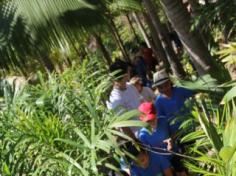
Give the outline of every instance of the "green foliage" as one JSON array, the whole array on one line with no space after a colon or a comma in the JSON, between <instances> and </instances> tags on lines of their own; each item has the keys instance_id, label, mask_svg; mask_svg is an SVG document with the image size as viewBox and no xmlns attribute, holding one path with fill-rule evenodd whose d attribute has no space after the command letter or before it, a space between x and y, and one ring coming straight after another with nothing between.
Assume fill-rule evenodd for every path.
<instances>
[{"instance_id":1,"label":"green foliage","mask_svg":"<svg viewBox=\"0 0 236 176\"><path fill-rule=\"evenodd\" d=\"M200 6L198 10L199 12L199 16L198 16L194 19L194 23L195 27L200 25L202 29L208 32L217 31L218 31L216 34L220 32L221 33L220 40L222 40L223 35L226 40L234 37L235 25L234 20L235 22L236 16L234 12L235 10L235 2L231 0L217 0L217 1L213 3L209 3L205 5ZM216 35L215 38L217 37Z\"/></svg>"},{"instance_id":2,"label":"green foliage","mask_svg":"<svg viewBox=\"0 0 236 176\"><path fill-rule=\"evenodd\" d=\"M235 173L235 150L236 142L234 137L235 131L235 112L236 108L234 104L230 105L225 103L224 107L220 106L214 106L210 103L206 103L206 98L199 97L197 102L193 111L192 112L193 117L197 120L196 127L197 130L188 134L182 138L182 142L193 142L188 148L187 155L194 156L194 160L187 159L185 160L187 168L192 172L197 173L201 173L205 175L218 175L233 176Z\"/></svg>"},{"instance_id":3,"label":"green foliage","mask_svg":"<svg viewBox=\"0 0 236 176\"><path fill-rule=\"evenodd\" d=\"M221 58L223 63L225 63L225 65L228 69L231 74L232 79L235 80L235 76L236 62L236 45L235 43L231 43L229 44L225 44L223 49L222 49L217 53L219 54ZM222 86L229 87L231 87L230 88L223 98L223 102L227 102L230 101L236 97L236 86L235 82L230 82L222 85Z\"/></svg>"},{"instance_id":4,"label":"green foliage","mask_svg":"<svg viewBox=\"0 0 236 176\"><path fill-rule=\"evenodd\" d=\"M232 43L228 44L224 44L223 46L223 50L222 48L218 53L221 57L223 64L224 62L227 67L228 67L232 65L236 64L236 43Z\"/></svg>"},{"instance_id":5,"label":"green foliage","mask_svg":"<svg viewBox=\"0 0 236 176\"><path fill-rule=\"evenodd\" d=\"M110 4L109 3L109 8L112 12L116 13L120 13L122 11L141 11L142 9L141 3L139 1L133 0L123 0L115 1L113 0L109 2Z\"/></svg>"},{"instance_id":6,"label":"green foliage","mask_svg":"<svg viewBox=\"0 0 236 176\"><path fill-rule=\"evenodd\" d=\"M81 0L60 1L60 4L56 1L30 1L26 0L23 4L21 1L11 1L5 1L0 4L0 11L1 17L0 21L4 24L0 31L0 40L2 41L0 45L1 56L2 58L0 64L3 69L7 71L12 70L18 71L19 70L24 73L29 62L36 61L41 64L43 61L42 57L48 56L51 51L55 48L59 48L63 49L66 46L71 45L74 50L75 43L79 43L82 39L87 38L93 32L101 30L105 22L103 17L98 10L96 6L92 5L85 1ZM84 20L86 16L86 20Z\"/></svg>"},{"instance_id":7,"label":"green foliage","mask_svg":"<svg viewBox=\"0 0 236 176\"><path fill-rule=\"evenodd\" d=\"M116 156L123 155L116 140L118 136L130 139L116 129L119 127L126 126L142 126L146 124L135 121L129 121L130 118L139 115L136 111L118 116L107 109L104 102L107 98L106 93L109 90L111 81L106 69L103 65L96 62L89 62L86 59L81 65L67 71L61 75L49 75L48 80L46 80L44 75L38 72L39 84L35 86L27 85L20 94L11 101L7 101L5 108L0 111L0 162L1 174L8 175L92 175L107 175L109 170L116 167Z\"/></svg>"},{"instance_id":8,"label":"green foliage","mask_svg":"<svg viewBox=\"0 0 236 176\"><path fill-rule=\"evenodd\" d=\"M193 81L179 80L174 80L175 84L178 86L187 88L192 90L199 91L221 91L218 87L217 80L211 77L211 76L207 74L208 75L204 75L200 77Z\"/></svg>"}]
</instances>

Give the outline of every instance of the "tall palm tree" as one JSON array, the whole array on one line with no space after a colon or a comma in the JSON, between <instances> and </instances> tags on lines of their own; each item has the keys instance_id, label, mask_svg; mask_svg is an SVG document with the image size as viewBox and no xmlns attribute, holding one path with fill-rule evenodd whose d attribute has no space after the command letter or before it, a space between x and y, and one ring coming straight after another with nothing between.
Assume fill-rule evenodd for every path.
<instances>
[{"instance_id":1,"label":"tall palm tree","mask_svg":"<svg viewBox=\"0 0 236 176\"><path fill-rule=\"evenodd\" d=\"M153 42L155 47L155 51L153 51L157 53L156 55L158 56L158 60L163 62L165 66L165 69L166 67L168 71L170 66L168 61L169 60L167 60L164 48L163 48L157 32L156 31L152 21L148 15L147 16L146 12L143 12L144 19L148 26L150 31L150 33L153 39Z\"/></svg>"},{"instance_id":2,"label":"tall palm tree","mask_svg":"<svg viewBox=\"0 0 236 176\"><path fill-rule=\"evenodd\" d=\"M78 42L80 38L85 37L90 32L96 29L90 27L104 24L104 20L98 15L93 13L97 12L94 6L81 0L80 1L70 0L70 4L68 1L60 1L60 3L52 1L31 1L27 0L23 2L18 0L10 0L6 1L1 1L0 11L1 15L1 23L6 24L0 29L1 36L1 40L5 41L0 44L1 63L1 67L4 69L19 69L24 70L26 64L30 62L30 58L35 58L39 59L39 63L43 63L43 65L47 67L48 71L53 69L52 64L47 56L50 51L54 48L61 48L67 44L74 44L74 42ZM87 21L83 20L86 14L88 18L92 18ZM77 19L76 26L73 22ZM79 20L81 24L77 24Z\"/></svg>"},{"instance_id":3,"label":"tall palm tree","mask_svg":"<svg viewBox=\"0 0 236 176\"><path fill-rule=\"evenodd\" d=\"M152 21L156 31L157 31L159 39L160 39L163 48L164 48L166 55L168 61L174 74L178 77L180 78L185 76L185 72L173 49L170 43L171 43L169 38L164 28L163 28L156 11L155 4L150 0L142 0L143 4Z\"/></svg>"},{"instance_id":4,"label":"tall palm tree","mask_svg":"<svg viewBox=\"0 0 236 176\"><path fill-rule=\"evenodd\" d=\"M213 64L212 58L207 48L204 44L199 35L196 31L191 31L191 19L189 13L188 13L186 8L182 5L182 0L161 0L161 3L166 14L174 29L175 29L189 54L190 54L192 61L199 75L202 75L209 72L209 71L212 67L212 62Z\"/></svg>"},{"instance_id":5,"label":"tall palm tree","mask_svg":"<svg viewBox=\"0 0 236 176\"><path fill-rule=\"evenodd\" d=\"M45 56L50 52L52 48L61 48L66 44L71 45L76 51L75 43L81 43L81 41L85 41L84 38L89 37L95 33L95 34L99 31L105 31L112 26L115 31L114 25L109 21L111 16L107 15L109 11L113 11L113 9L124 9L135 10L140 9L140 5L134 0L128 0L110 1L104 0L100 1L88 0L69 0L55 1L39 0L33 1L27 0L23 1L19 0L3 0L1 2L1 16L6 22L3 31L0 29L0 40L6 42L1 42L0 47L1 60L0 65L3 69L19 68L23 70L25 62L29 62L28 56L35 58L41 58L39 63L43 63ZM118 35L117 37L116 35L117 41L121 42ZM110 13L112 17L117 14ZM128 56L124 48L124 52L128 58ZM49 64L48 66L49 70L52 68ZM45 62L43 65L47 65Z\"/></svg>"}]
</instances>

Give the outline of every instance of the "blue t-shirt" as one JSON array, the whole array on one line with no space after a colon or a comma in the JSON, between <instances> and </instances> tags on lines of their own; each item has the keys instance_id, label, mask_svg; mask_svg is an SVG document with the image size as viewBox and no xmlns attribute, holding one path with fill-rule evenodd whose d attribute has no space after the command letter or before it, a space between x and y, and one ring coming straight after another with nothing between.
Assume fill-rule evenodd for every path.
<instances>
[{"instance_id":1,"label":"blue t-shirt","mask_svg":"<svg viewBox=\"0 0 236 176\"><path fill-rule=\"evenodd\" d=\"M142 128L139 132L139 138L142 143L151 147L155 147L162 148L166 149L167 148L167 144L162 142L164 141L162 140L168 139L170 136L169 130L169 126L166 118L165 117L161 117L157 119L157 127L150 135L146 128Z\"/></svg>"},{"instance_id":2,"label":"blue t-shirt","mask_svg":"<svg viewBox=\"0 0 236 176\"><path fill-rule=\"evenodd\" d=\"M137 166L133 164L131 164L131 170L130 168L131 174L131 176L162 176L164 171L165 170L171 167L171 165L169 161L164 157L157 155L150 155L149 162L149 166L145 169Z\"/></svg>"},{"instance_id":3,"label":"blue t-shirt","mask_svg":"<svg viewBox=\"0 0 236 176\"><path fill-rule=\"evenodd\" d=\"M183 107L185 106L184 105L185 101L190 97L194 95L194 92L190 90L184 88L178 87L173 87L172 92L172 97L170 98L168 98L162 95L162 94L157 97L155 102L155 106L157 110L157 116L165 116L168 120L169 122L173 119L179 115L184 115L188 113L190 111ZM176 123L170 126L170 129L172 134L176 132L178 130L181 123L182 122L176 122Z\"/></svg>"}]
</instances>

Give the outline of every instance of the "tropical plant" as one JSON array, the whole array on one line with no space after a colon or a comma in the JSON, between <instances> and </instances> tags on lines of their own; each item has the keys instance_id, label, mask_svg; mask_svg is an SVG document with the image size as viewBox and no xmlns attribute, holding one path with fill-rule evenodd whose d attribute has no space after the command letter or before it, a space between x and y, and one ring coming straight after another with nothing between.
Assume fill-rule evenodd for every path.
<instances>
[{"instance_id":1,"label":"tropical plant","mask_svg":"<svg viewBox=\"0 0 236 176\"><path fill-rule=\"evenodd\" d=\"M197 31L191 31L191 21L190 14L188 13L181 0L172 1L168 0L161 0L161 3L166 14L174 29L178 34L184 46L191 57L191 59L199 75L203 75L210 72L208 72L213 65L212 63L211 56L207 48L197 33Z\"/></svg>"},{"instance_id":2,"label":"tropical plant","mask_svg":"<svg viewBox=\"0 0 236 176\"><path fill-rule=\"evenodd\" d=\"M201 27L204 31L209 32L214 36L215 34L214 39L217 40L221 40L221 42L226 43L232 39L234 38L235 28L235 24L234 22L236 18L235 14L233 13L235 10L235 2L228 0L217 0L216 2L210 3L204 5L198 6L198 13L199 15L195 17L194 24L196 26L201 26ZM221 36L216 36L219 32ZM218 31L217 33L214 31Z\"/></svg>"},{"instance_id":3,"label":"tropical plant","mask_svg":"<svg viewBox=\"0 0 236 176\"><path fill-rule=\"evenodd\" d=\"M110 170L120 171L116 168L116 160L122 153L119 148L119 144L115 138L119 137L131 139L117 130L117 128L129 126L144 126L143 122L128 120L139 114L135 111L118 116L106 108L105 101L107 97L106 92L110 87L110 79L104 66L96 62L89 62L86 59L81 66L68 70L62 76L54 75L49 75L47 82L43 74L38 73L39 84L35 86L27 85L17 97L12 101L4 101L7 106L0 111L0 128L1 132L0 139L0 166L2 175L107 175Z\"/></svg>"},{"instance_id":4,"label":"tropical plant","mask_svg":"<svg viewBox=\"0 0 236 176\"><path fill-rule=\"evenodd\" d=\"M72 46L70 48L77 50L76 44L89 39L92 35L99 36L111 28L115 29L116 27L109 22L117 13L119 9L137 10L141 8L136 1L128 0L121 0L117 2L103 1L99 2L93 1L79 0L61 1L60 3L56 2L40 1L26 1L22 3L19 1L1 1L1 22L5 25L1 29L1 39L2 41L0 47L1 51L1 55L4 59L4 62L1 62L1 67L7 70L14 69L23 72L25 67L30 60L38 59L38 62L46 67L50 71L54 71L53 62L47 57L54 48L65 51L65 46ZM116 38L120 36L116 31ZM104 57L109 61L108 57Z\"/></svg>"},{"instance_id":5,"label":"tropical plant","mask_svg":"<svg viewBox=\"0 0 236 176\"><path fill-rule=\"evenodd\" d=\"M200 97L196 103L192 112L192 116L195 120L196 124L196 131L190 133L186 135L182 138L182 142L186 142L190 143L186 154L192 158L186 158L185 162L186 166L191 172L205 175L220 176L233 176L235 172L235 166L231 163L235 163L235 147L236 143L232 135L234 134L235 126L235 104L226 104L222 107L221 105L213 105L211 99L202 98Z\"/></svg>"},{"instance_id":6,"label":"tropical plant","mask_svg":"<svg viewBox=\"0 0 236 176\"><path fill-rule=\"evenodd\" d=\"M223 45L223 49L222 49L218 52L219 56L220 54L221 60L225 65L228 69L230 73L232 80L235 81L236 75L235 76L236 64L236 47L235 43L229 43L231 44L227 44ZM227 102L235 98L236 94L235 95L236 86L235 82L228 82L230 83L226 83L223 85L222 86L228 87L230 88L226 94L225 95L223 99L224 102Z\"/></svg>"}]
</instances>

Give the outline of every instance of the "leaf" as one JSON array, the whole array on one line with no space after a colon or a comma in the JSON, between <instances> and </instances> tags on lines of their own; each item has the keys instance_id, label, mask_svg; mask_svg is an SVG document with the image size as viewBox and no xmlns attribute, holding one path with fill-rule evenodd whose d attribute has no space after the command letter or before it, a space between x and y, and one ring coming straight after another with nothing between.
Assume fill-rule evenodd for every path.
<instances>
[{"instance_id":1,"label":"leaf","mask_svg":"<svg viewBox=\"0 0 236 176\"><path fill-rule=\"evenodd\" d=\"M217 80L213 78L208 74L207 74L205 75L204 75L200 77L196 80L194 81L178 80L173 80L177 86L178 86L193 90L212 91L214 92L217 91L222 91L219 87L217 83Z\"/></svg>"},{"instance_id":2,"label":"leaf","mask_svg":"<svg viewBox=\"0 0 236 176\"><path fill-rule=\"evenodd\" d=\"M228 162L233 155L235 151L236 150L232 147L230 146L226 146L221 149L219 154L222 159L226 162Z\"/></svg>"},{"instance_id":3,"label":"leaf","mask_svg":"<svg viewBox=\"0 0 236 176\"><path fill-rule=\"evenodd\" d=\"M110 125L110 128L114 128L129 127L148 127L148 124L144 122L137 120L131 120L127 121L115 122Z\"/></svg>"},{"instance_id":4,"label":"leaf","mask_svg":"<svg viewBox=\"0 0 236 176\"><path fill-rule=\"evenodd\" d=\"M218 134L216 129L214 125L210 122L206 113L206 110L203 105L202 108L203 112L204 110L204 114L199 113L198 117L199 119L200 124L205 133L216 150L219 152L220 150L223 145L223 143L222 143L220 135Z\"/></svg>"},{"instance_id":5,"label":"leaf","mask_svg":"<svg viewBox=\"0 0 236 176\"><path fill-rule=\"evenodd\" d=\"M116 135L120 137L130 141L133 140L132 138L122 132L120 132L116 130L108 130L108 132L112 133L114 135ZM109 136L111 134L106 134ZM111 140L111 139L110 138L110 140Z\"/></svg>"},{"instance_id":6,"label":"leaf","mask_svg":"<svg viewBox=\"0 0 236 176\"><path fill-rule=\"evenodd\" d=\"M56 138L55 141L60 141L64 143L72 146L78 148L82 149L85 147L77 142L67 139Z\"/></svg>"},{"instance_id":7,"label":"leaf","mask_svg":"<svg viewBox=\"0 0 236 176\"><path fill-rule=\"evenodd\" d=\"M5 162L4 161L3 168L3 174L9 176L11 175L11 173L9 169L9 168Z\"/></svg>"},{"instance_id":8,"label":"leaf","mask_svg":"<svg viewBox=\"0 0 236 176\"><path fill-rule=\"evenodd\" d=\"M108 168L117 172L120 172L118 168L113 165L109 163L105 163L105 166Z\"/></svg>"},{"instance_id":9,"label":"leaf","mask_svg":"<svg viewBox=\"0 0 236 176\"><path fill-rule=\"evenodd\" d=\"M195 131L188 134L181 138L181 142L185 142L194 141L203 137L205 137L205 136L204 132L199 130L200 131Z\"/></svg>"},{"instance_id":10,"label":"leaf","mask_svg":"<svg viewBox=\"0 0 236 176\"><path fill-rule=\"evenodd\" d=\"M92 147L87 137L77 128L73 130L77 133L76 134L80 135L79 136L83 141L85 145L89 148L91 148Z\"/></svg>"},{"instance_id":11,"label":"leaf","mask_svg":"<svg viewBox=\"0 0 236 176\"><path fill-rule=\"evenodd\" d=\"M96 144L96 147L101 149L107 153L109 153L112 146L112 143L108 141L100 140L98 140Z\"/></svg>"},{"instance_id":12,"label":"leaf","mask_svg":"<svg viewBox=\"0 0 236 176\"><path fill-rule=\"evenodd\" d=\"M236 86L235 86L232 88L224 95L223 100L224 104L226 102L228 102L234 98L236 97Z\"/></svg>"},{"instance_id":13,"label":"leaf","mask_svg":"<svg viewBox=\"0 0 236 176\"><path fill-rule=\"evenodd\" d=\"M64 153L59 153L55 156L60 157L61 157L65 159L69 162L74 166L80 170L83 174L85 176L89 176L88 172L85 170L84 170L82 166L71 157L68 155Z\"/></svg>"},{"instance_id":14,"label":"leaf","mask_svg":"<svg viewBox=\"0 0 236 176\"><path fill-rule=\"evenodd\" d=\"M116 121L123 121L128 120L134 117L138 117L140 114L141 113L137 110L133 110L126 112L119 116L118 116Z\"/></svg>"}]
</instances>

